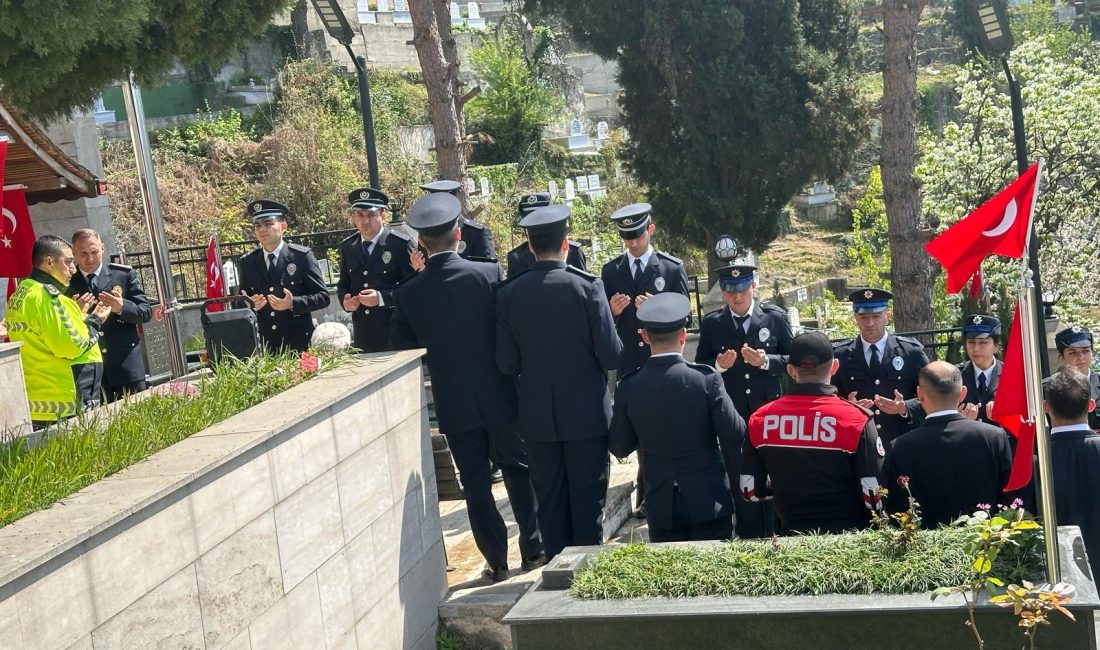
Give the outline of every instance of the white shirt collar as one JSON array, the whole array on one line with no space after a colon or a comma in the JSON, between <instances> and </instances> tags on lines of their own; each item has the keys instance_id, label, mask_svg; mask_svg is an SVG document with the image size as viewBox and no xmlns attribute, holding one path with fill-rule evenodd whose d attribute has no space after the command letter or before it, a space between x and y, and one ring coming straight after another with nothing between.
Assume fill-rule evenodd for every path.
<instances>
[{"instance_id":1,"label":"white shirt collar","mask_svg":"<svg viewBox=\"0 0 1100 650\"><path fill-rule=\"evenodd\" d=\"M91 273L84 273L82 270L81 272L86 282L89 276L93 274L98 278L103 277L104 265L102 262L101 264L96 270Z\"/></svg>"},{"instance_id":2,"label":"white shirt collar","mask_svg":"<svg viewBox=\"0 0 1100 650\"><path fill-rule=\"evenodd\" d=\"M945 410L936 411L927 415L926 419L934 418L935 417L946 416L960 413L957 409L947 409Z\"/></svg>"},{"instance_id":3,"label":"white shirt collar","mask_svg":"<svg viewBox=\"0 0 1100 650\"><path fill-rule=\"evenodd\" d=\"M447 255L453 253L457 254L457 251L452 249L453 250L446 250L435 253L429 255L428 258L429 259L442 255Z\"/></svg>"},{"instance_id":4,"label":"white shirt collar","mask_svg":"<svg viewBox=\"0 0 1100 650\"><path fill-rule=\"evenodd\" d=\"M651 245L641 256L637 257L633 256L628 250L627 255L632 272L633 272L635 260L641 260L643 269L647 266L650 258L653 253L653 249Z\"/></svg>"},{"instance_id":5,"label":"white shirt collar","mask_svg":"<svg viewBox=\"0 0 1100 650\"><path fill-rule=\"evenodd\" d=\"M651 354L650 358L654 358L672 356L681 356L681 352L666 352L664 353Z\"/></svg>"},{"instance_id":6,"label":"white shirt collar","mask_svg":"<svg viewBox=\"0 0 1100 650\"><path fill-rule=\"evenodd\" d=\"M737 318L751 317L755 309L755 298L749 302L750 304L748 310L744 316L738 316L731 308L727 307L732 317Z\"/></svg>"},{"instance_id":7,"label":"white shirt collar","mask_svg":"<svg viewBox=\"0 0 1100 650\"><path fill-rule=\"evenodd\" d=\"M264 261L266 266L268 259L268 255L274 254L277 261L280 256L282 250L285 246L285 241L281 241L279 245L275 249L269 253L264 249Z\"/></svg>"},{"instance_id":8,"label":"white shirt collar","mask_svg":"<svg viewBox=\"0 0 1100 650\"><path fill-rule=\"evenodd\" d=\"M996 364L996 361L987 368L988 369L983 370L979 369L975 364L971 363L974 371L975 382L980 375L985 375L987 385L989 384L992 378L992 371Z\"/></svg>"},{"instance_id":9,"label":"white shirt collar","mask_svg":"<svg viewBox=\"0 0 1100 650\"><path fill-rule=\"evenodd\" d=\"M384 227L379 229L379 230L374 237L370 240L369 241L373 244L377 244L379 239L381 236L384 229ZM360 235L362 241L362 236L360 233Z\"/></svg>"},{"instance_id":10,"label":"white shirt collar","mask_svg":"<svg viewBox=\"0 0 1100 650\"><path fill-rule=\"evenodd\" d=\"M1078 423L1076 424L1059 426L1050 428L1050 434L1053 435L1058 433L1080 431L1086 431L1091 432L1093 431L1087 423Z\"/></svg>"},{"instance_id":11,"label":"white shirt collar","mask_svg":"<svg viewBox=\"0 0 1100 650\"><path fill-rule=\"evenodd\" d=\"M860 335L860 339L865 350L869 352L869 348L873 346L878 348L880 353L880 357L885 348L887 340L889 336L888 330L877 343L870 343Z\"/></svg>"}]
</instances>

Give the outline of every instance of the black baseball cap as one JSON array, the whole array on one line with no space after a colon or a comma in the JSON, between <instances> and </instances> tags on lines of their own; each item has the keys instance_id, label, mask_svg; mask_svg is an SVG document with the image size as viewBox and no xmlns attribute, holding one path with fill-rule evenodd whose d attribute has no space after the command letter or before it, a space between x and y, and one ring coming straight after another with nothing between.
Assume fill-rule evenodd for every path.
<instances>
[{"instance_id":1,"label":"black baseball cap","mask_svg":"<svg viewBox=\"0 0 1100 650\"><path fill-rule=\"evenodd\" d=\"M812 369L834 360L833 347L826 335L818 331L810 331L796 336L792 341L789 348L789 364L802 369Z\"/></svg>"}]
</instances>

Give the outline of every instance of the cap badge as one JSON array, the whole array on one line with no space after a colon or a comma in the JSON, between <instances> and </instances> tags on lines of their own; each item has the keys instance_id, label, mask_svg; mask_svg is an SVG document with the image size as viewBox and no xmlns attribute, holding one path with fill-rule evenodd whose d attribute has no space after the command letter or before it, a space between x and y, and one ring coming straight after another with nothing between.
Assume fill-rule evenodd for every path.
<instances>
[{"instance_id":1,"label":"cap badge","mask_svg":"<svg viewBox=\"0 0 1100 650\"><path fill-rule=\"evenodd\" d=\"M983 320L981 316L977 315L972 318L972 323L977 324L982 324Z\"/></svg>"},{"instance_id":2,"label":"cap badge","mask_svg":"<svg viewBox=\"0 0 1100 650\"><path fill-rule=\"evenodd\" d=\"M1081 333L1082 329L1080 326L1074 326L1070 329L1074 334Z\"/></svg>"},{"instance_id":3,"label":"cap badge","mask_svg":"<svg viewBox=\"0 0 1100 650\"><path fill-rule=\"evenodd\" d=\"M296 273L297 267L295 263L289 263L286 268L287 274L292 275Z\"/></svg>"},{"instance_id":4,"label":"cap badge","mask_svg":"<svg viewBox=\"0 0 1100 650\"><path fill-rule=\"evenodd\" d=\"M865 298L870 299L872 298L874 294L872 290L869 289L863 292L865 293L863 294Z\"/></svg>"},{"instance_id":5,"label":"cap badge","mask_svg":"<svg viewBox=\"0 0 1100 650\"><path fill-rule=\"evenodd\" d=\"M623 224L627 226L633 225L634 221L628 218L623 220Z\"/></svg>"},{"instance_id":6,"label":"cap badge","mask_svg":"<svg viewBox=\"0 0 1100 650\"><path fill-rule=\"evenodd\" d=\"M529 195L525 201L529 204L533 204L537 202L538 198L536 195Z\"/></svg>"},{"instance_id":7,"label":"cap badge","mask_svg":"<svg viewBox=\"0 0 1100 650\"><path fill-rule=\"evenodd\" d=\"M663 276L659 276L654 280L654 285L658 292L663 291L666 285L666 282Z\"/></svg>"},{"instance_id":8,"label":"cap badge","mask_svg":"<svg viewBox=\"0 0 1100 650\"><path fill-rule=\"evenodd\" d=\"M253 211L258 212L262 210L262 204L258 202L254 204L253 205Z\"/></svg>"},{"instance_id":9,"label":"cap badge","mask_svg":"<svg viewBox=\"0 0 1100 650\"><path fill-rule=\"evenodd\" d=\"M765 327L759 330L758 337L760 342L766 342L770 337L770 330Z\"/></svg>"},{"instance_id":10,"label":"cap badge","mask_svg":"<svg viewBox=\"0 0 1100 650\"><path fill-rule=\"evenodd\" d=\"M902 357L894 357L892 364L895 370L900 371L904 368L904 361Z\"/></svg>"},{"instance_id":11,"label":"cap badge","mask_svg":"<svg viewBox=\"0 0 1100 650\"><path fill-rule=\"evenodd\" d=\"M733 269L731 273L732 278L733 277L739 277L740 275L740 270L738 269Z\"/></svg>"},{"instance_id":12,"label":"cap badge","mask_svg":"<svg viewBox=\"0 0 1100 650\"><path fill-rule=\"evenodd\" d=\"M458 242L458 246L457 251L459 254L463 253L466 249L466 242L461 240Z\"/></svg>"},{"instance_id":13,"label":"cap badge","mask_svg":"<svg viewBox=\"0 0 1100 650\"><path fill-rule=\"evenodd\" d=\"M387 250L383 252L382 256L382 260L385 264L389 264L392 258L392 252Z\"/></svg>"},{"instance_id":14,"label":"cap badge","mask_svg":"<svg viewBox=\"0 0 1100 650\"><path fill-rule=\"evenodd\" d=\"M365 191L360 192L360 198L366 199L369 195L369 191L363 190Z\"/></svg>"}]
</instances>

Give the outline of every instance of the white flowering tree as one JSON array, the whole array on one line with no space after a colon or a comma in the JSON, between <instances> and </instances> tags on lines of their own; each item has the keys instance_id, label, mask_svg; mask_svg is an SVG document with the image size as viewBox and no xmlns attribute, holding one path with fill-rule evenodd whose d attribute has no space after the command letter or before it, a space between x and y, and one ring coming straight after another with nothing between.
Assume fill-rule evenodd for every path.
<instances>
[{"instance_id":1,"label":"white flowering tree","mask_svg":"<svg viewBox=\"0 0 1100 650\"><path fill-rule=\"evenodd\" d=\"M1040 33L1016 35L1020 42L1011 55L1011 66L1022 87L1026 131L1031 161L1041 158L1046 162L1036 215L1041 247L1040 258L1043 289L1060 293L1057 310L1064 323L1097 321L1096 305L1100 304L1100 116L1100 48L1061 29L1053 28ZM959 121L948 123L941 133L923 133L918 177L923 181L924 216L936 231L947 228L1008 185L1017 176L1009 97L1001 68L981 59L969 63L957 78ZM982 267L987 286L1005 289L1012 297L1016 265L1003 260L990 260Z\"/></svg>"}]
</instances>

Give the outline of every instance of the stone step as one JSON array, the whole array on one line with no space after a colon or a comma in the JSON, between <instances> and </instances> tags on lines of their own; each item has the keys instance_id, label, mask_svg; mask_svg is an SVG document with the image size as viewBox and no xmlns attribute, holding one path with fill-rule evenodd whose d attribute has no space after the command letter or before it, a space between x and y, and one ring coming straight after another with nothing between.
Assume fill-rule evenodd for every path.
<instances>
[{"instance_id":1,"label":"stone step","mask_svg":"<svg viewBox=\"0 0 1100 650\"><path fill-rule=\"evenodd\" d=\"M474 558L460 558L458 554L476 553L466 519L464 535L448 535L445 525L445 538L450 564L469 566L464 572L457 570L449 576L448 581L452 586L439 608L440 623L447 632L461 641L464 647L492 650L512 649L510 629L502 622L502 618L539 577L541 569L523 573L513 570L513 576L503 583L493 584L478 578L483 562L479 554ZM637 465L633 463L620 463L612 459L608 493L604 510L604 542L608 541L632 515ZM516 553L516 532L511 512L501 511L509 525L511 555ZM518 565L518 558L512 557L509 564ZM458 514L453 510L448 517Z\"/></svg>"}]
</instances>

